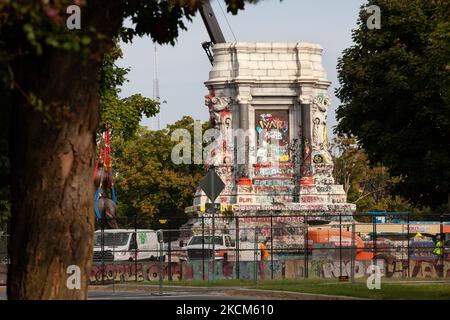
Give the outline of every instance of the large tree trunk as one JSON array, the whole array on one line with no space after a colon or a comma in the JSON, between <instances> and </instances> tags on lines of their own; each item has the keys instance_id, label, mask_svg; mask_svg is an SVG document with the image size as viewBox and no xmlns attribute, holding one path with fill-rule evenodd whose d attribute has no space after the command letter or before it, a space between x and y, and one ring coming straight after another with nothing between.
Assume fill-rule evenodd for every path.
<instances>
[{"instance_id":1,"label":"large tree trunk","mask_svg":"<svg viewBox=\"0 0 450 320\"><path fill-rule=\"evenodd\" d=\"M93 203L94 189L92 178L95 149L95 134L98 123L98 74L101 56L106 47L99 46L96 59L84 58L81 53L60 51L55 49L47 50L39 60L27 58L16 62L13 67L17 82L24 92L35 94L50 109L41 111L27 102L23 95L18 94L14 103L11 139L11 175L12 207L10 253L11 263L9 267L7 292L9 299L86 299L92 252L94 225ZM83 23L94 26L107 35L113 35L121 23L120 13L117 9L114 16L107 7L114 7L117 1L111 1L99 8L85 8ZM69 289L66 285L68 277L67 268L74 265L81 269L81 289Z\"/></svg>"},{"instance_id":2,"label":"large tree trunk","mask_svg":"<svg viewBox=\"0 0 450 320\"><path fill-rule=\"evenodd\" d=\"M39 79L40 87L36 95L42 98L45 104L49 101L67 101L67 110L61 105L55 105L48 113L52 116L46 120L46 111L42 112L22 102L14 107L13 132L11 136L12 202L11 240L10 251L11 263L8 274L8 298L42 299L63 298L85 298L93 235L93 199L94 189L92 180L93 164L95 149L95 131L97 127L98 117L96 74L91 70L97 70L98 66L88 65L80 69L80 58L74 54L58 52L51 57L46 74ZM66 287L67 275L66 270L70 265L78 265L81 270L82 290L70 290Z\"/></svg>"}]
</instances>

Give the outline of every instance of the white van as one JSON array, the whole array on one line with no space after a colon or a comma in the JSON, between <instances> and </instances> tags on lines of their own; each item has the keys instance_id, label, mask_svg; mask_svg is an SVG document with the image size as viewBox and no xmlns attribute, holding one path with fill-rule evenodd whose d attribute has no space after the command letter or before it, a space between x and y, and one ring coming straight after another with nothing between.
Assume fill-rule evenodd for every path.
<instances>
[{"instance_id":1,"label":"white van","mask_svg":"<svg viewBox=\"0 0 450 320\"><path fill-rule=\"evenodd\" d=\"M98 230L95 232L94 245L94 254L93 256L94 262L105 261L130 261L155 260L159 260L160 256L160 245L158 236L159 232L153 230L137 229L109 229L104 231ZM103 246L103 256L102 253L102 244Z\"/></svg>"},{"instance_id":2,"label":"white van","mask_svg":"<svg viewBox=\"0 0 450 320\"><path fill-rule=\"evenodd\" d=\"M213 235L206 235L203 237L200 235L196 235L191 237L187 245L182 248L183 252L179 260L185 261L200 260L205 259L209 260L213 255L213 248L212 243L213 239ZM215 260L220 261L220 260L227 261L236 261L236 243L229 235L223 234L218 234L214 236ZM239 245L239 261L260 261L261 259L260 249L257 247L255 256L255 247L254 243L240 240Z\"/></svg>"}]
</instances>

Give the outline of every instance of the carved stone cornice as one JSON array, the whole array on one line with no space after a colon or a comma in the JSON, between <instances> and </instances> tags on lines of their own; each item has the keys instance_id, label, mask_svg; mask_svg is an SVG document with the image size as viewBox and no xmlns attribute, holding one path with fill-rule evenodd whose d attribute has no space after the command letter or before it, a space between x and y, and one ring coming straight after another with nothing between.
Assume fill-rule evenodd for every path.
<instances>
[{"instance_id":1,"label":"carved stone cornice","mask_svg":"<svg viewBox=\"0 0 450 320\"><path fill-rule=\"evenodd\" d=\"M303 94L305 95L300 95L298 98L299 103L302 104L312 104L314 100L313 96L308 94Z\"/></svg>"},{"instance_id":2,"label":"carved stone cornice","mask_svg":"<svg viewBox=\"0 0 450 320\"><path fill-rule=\"evenodd\" d=\"M243 95L239 95L235 98L235 102L238 104L251 104L252 100L252 96Z\"/></svg>"}]
</instances>

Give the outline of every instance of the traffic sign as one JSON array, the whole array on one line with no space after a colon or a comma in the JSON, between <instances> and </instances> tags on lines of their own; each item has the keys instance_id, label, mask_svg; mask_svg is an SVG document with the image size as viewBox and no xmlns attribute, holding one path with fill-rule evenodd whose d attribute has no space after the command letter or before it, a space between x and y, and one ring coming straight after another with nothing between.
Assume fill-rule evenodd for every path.
<instances>
[{"instance_id":1,"label":"traffic sign","mask_svg":"<svg viewBox=\"0 0 450 320\"><path fill-rule=\"evenodd\" d=\"M212 203L214 203L217 197L218 197L225 187L224 183L217 173L216 173L214 168L210 168L212 169L209 169L208 173L203 179L200 183L200 187L205 193Z\"/></svg>"}]
</instances>

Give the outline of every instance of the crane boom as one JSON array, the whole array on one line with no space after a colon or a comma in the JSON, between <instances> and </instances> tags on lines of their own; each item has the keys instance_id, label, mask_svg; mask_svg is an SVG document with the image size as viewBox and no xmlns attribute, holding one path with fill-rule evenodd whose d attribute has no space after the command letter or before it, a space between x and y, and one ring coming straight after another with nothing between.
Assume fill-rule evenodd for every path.
<instances>
[{"instance_id":1,"label":"crane boom","mask_svg":"<svg viewBox=\"0 0 450 320\"><path fill-rule=\"evenodd\" d=\"M213 44L220 43L226 43L225 39L215 15L211 5L210 0L205 0L200 8L200 13L208 33Z\"/></svg>"},{"instance_id":2,"label":"crane boom","mask_svg":"<svg viewBox=\"0 0 450 320\"><path fill-rule=\"evenodd\" d=\"M210 37L211 41L207 41L202 43L202 47L203 47L212 65L214 60L214 59L210 49L214 44L219 43L225 43L226 41L219 24L217 20L211 5L210 0L204 0L199 10L203 21Z\"/></svg>"}]
</instances>

